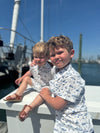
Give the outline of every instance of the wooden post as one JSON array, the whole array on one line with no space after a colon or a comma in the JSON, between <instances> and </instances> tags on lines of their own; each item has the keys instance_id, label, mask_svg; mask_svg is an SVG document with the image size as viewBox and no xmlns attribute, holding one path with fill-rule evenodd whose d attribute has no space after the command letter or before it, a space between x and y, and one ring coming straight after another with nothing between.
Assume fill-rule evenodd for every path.
<instances>
[{"instance_id":1,"label":"wooden post","mask_svg":"<svg viewBox=\"0 0 100 133\"><path fill-rule=\"evenodd\" d=\"M78 71L81 75L81 69L82 59L81 61L82 55L82 34L80 34L79 49L79 53L78 64Z\"/></svg>"}]
</instances>

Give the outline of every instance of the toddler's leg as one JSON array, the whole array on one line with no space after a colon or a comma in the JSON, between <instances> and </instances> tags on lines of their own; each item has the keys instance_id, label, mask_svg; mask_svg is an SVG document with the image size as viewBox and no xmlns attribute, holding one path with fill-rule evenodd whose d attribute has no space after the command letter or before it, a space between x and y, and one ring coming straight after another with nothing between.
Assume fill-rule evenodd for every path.
<instances>
[{"instance_id":1,"label":"toddler's leg","mask_svg":"<svg viewBox=\"0 0 100 133\"><path fill-rule=\"evenodd\" d=\"M16 93L20 96L22 96L23 93L26 89L28 84L32 86L33 84L31 79L32 78L28 76L24 78Z\"/></svg>"},{"instance_id":2,"label":"toddler's leg","mask_svg":"<svg viewBox=\"0 0 100 133\"><path fill-rule=\"evenodd\" d=\"M24 121L28 115L29 111L33 109L32 108L30 105L24 105L23 109L22 110L19 114L19 116L18 116L20 121Z\"/></svg>"},{"instance_id":3,"label":"toddler's leg","mask_svg":"<svg viewBox=\"0 0 100 133\"><path fill-rule=\"evenodd\" d=\"M26 120L25 119L28 115L29 111L33 109L38 106L44 102L43 97L42 99L40 95L36 95L38 96L33 100L31 104L27 105L25 105L21 112L19 114L19 119L22 121Z\"/></svg>"},{"instance_id":4,"label":"toddler's leg","mask_svg":"<svg viewBox=\"0 0 100 133\"><path fill-rule=\"evenodd\" d=\"M23 93L26 89L28 84L32 86L33 85L32 82L31 78L28 76L24 78L21 84L17 90L16 93L13 94L5 98L7 99L5 99L6 101L15 102L13 101L17 102L22 100L22 95Z\"/></svg>"}]
</instances>

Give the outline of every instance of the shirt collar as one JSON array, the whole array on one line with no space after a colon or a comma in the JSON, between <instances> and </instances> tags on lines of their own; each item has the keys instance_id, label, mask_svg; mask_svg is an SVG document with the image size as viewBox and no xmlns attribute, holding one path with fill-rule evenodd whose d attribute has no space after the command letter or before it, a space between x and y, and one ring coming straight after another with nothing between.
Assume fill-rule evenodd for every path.
<instances>
[{"instance_id":1,"label":"shirt collar","mask_svg":"<svg viewBox=\"0 0 100 133\"><path fill-rule=\"evenodd\" d=\"M57 68L56 66L56 73L61 72L64 70L65 72L65 68L67 70L70 64L70 61L66 66L62 68Z\"/></svg>"}]
</instances>

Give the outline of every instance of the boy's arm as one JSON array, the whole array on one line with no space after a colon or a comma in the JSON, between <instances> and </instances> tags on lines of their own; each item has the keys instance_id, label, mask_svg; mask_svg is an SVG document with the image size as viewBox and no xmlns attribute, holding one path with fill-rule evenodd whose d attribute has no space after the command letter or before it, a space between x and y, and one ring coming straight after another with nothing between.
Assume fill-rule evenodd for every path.
<instances>
[{"instance_id":1,"label":"boy's arm","mask_svg":"<svg viewBox=\"0 0 100 133\"><path fill-rule=\"evenodd\" d=\"M65 100L58 96L54 97L51 97L51 94L48 88L43 88L40 93L41 96L48 104L54 108L54 109L59 110L65 107L65 105L69 104L67 103L69 102Z\"/></svg>"}]
</instances>

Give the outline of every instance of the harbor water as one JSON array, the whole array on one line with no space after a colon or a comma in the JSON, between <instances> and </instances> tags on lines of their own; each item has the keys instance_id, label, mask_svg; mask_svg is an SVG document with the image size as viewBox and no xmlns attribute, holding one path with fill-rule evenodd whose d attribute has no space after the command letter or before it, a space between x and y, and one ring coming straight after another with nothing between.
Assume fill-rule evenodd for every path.
<instances>
[{"instance_id":1,"label":"harbor water","mask_svg":"<svg viewBox=\"0 0 100 133\"><path fill-rule=\"evenodd\" d=\"M81 74L82 78L86 81L86 85L91 85L100 86L100 64L82 64L81 69ZM0 86L0 99L12 91L16 89L15 85L13 84L15 83L10 82L6 82L5 80L4 85ZM6 121L6 115L5 110L0 110L0 121ZM72 64L75 69L78 70L78 64Z\"/></svg>"},{"instance_id":2,"label":"harbor water","mask_svg":"<svg viewBox=\"0 0 100 133\"><path fill-rule=\"evenodd\" d=\"M91 85L100 86L100 64L96 64L98 63L94 64L82 64L81 67L81 74L82 78L86 81L86 85ZM78 70L78 64L72 64L75 69Z\"/></svg>"}]
</instances>

